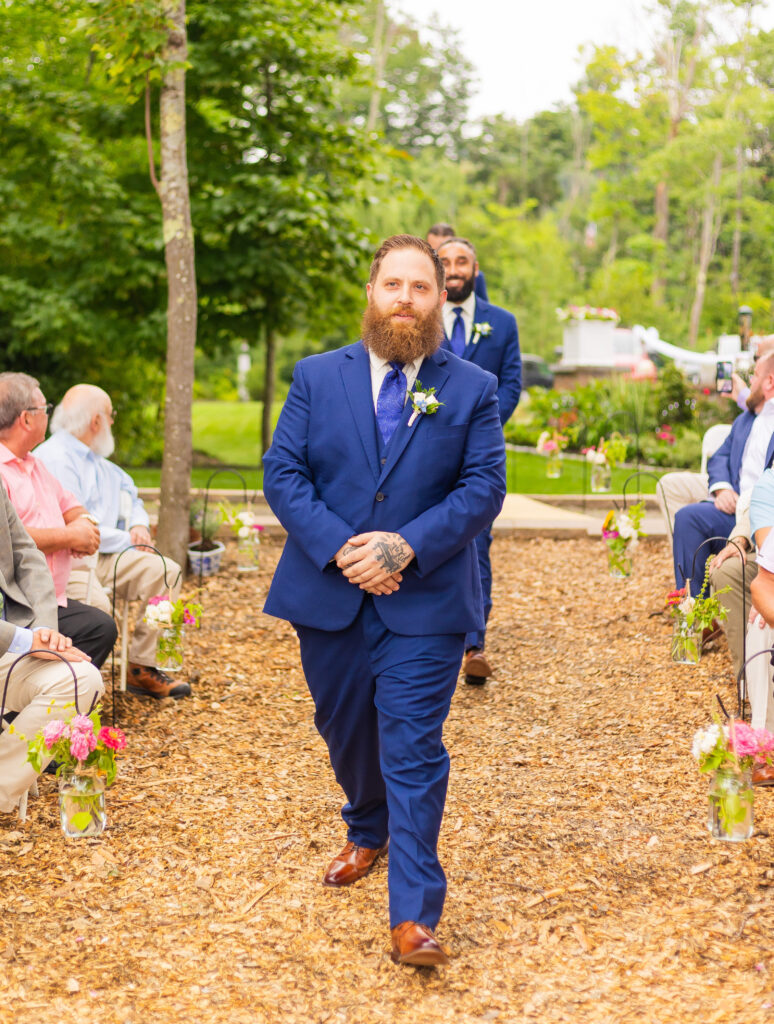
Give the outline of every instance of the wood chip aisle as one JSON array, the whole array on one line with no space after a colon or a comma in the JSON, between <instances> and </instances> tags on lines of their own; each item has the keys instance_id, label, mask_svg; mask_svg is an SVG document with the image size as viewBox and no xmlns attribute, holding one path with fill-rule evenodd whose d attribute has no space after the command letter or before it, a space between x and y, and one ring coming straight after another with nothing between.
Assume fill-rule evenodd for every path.
<instances>
[{"instance_id":1,"label":"wood chip aisle","mask_svg":"<svg viewBox=\"0 0 774 1024\"><path fill-rule=\"evenodd\" d=\"M756 836L740 846L711 842L706 827L706 783L689 756L693 731L711 718L716 690L733 706L730 663L724 642L695 668L669 662L670 622L659 612L672 580L665 544L647 541L638 554L636 578L624 583L607 578L603 547L595 540L522 540L499 536L494 541L495 599L489 650L498 678L483 689L459 686L446 731L453 767L441 848L450 893L438 935L454 954L450 968L436 971L398 968L389 961L385 864L349 891L322 888L320 874L343 840L339 795L316 731L291 629L259 612L280 545L275 538L263 545L264 570L244 578L230 570L205 585L203 628L187 646L195 697L178 703L121 699L119 713L131 741L115 787L108 794L109 829L101 839L67 843L59 832L53 781L46 778L26 824L0 825L0 1022L101 1020L122 1024L188 1021L198 1024L421 1022L756 1022L774 1020L773 792L756 791Z\"/></svg>"}]
</instances>

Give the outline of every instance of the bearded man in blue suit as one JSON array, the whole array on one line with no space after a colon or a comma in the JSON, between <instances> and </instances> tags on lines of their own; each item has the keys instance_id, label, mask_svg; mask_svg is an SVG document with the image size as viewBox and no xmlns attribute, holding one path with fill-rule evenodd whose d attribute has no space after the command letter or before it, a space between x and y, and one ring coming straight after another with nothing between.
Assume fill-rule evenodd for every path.
<instances>
[{"instance_id":1,"label":"bearded man in blue suit","mask_svg":"<svg viewBox=\"0 0 774 1024\"><path fill-rule=\"evenodd\" d=\"M498 381L497 391L500 419L503 425L509 420L518 403L521 392L521 359L517 324L514 315L482 299L474 292L474 285L480 275L474 246L466 238L451 238L442 242L437 250L446 274L447 298L443 310L445 336L444 347L463 360L471 362L494 374ZM490 554L492 535L490 522L476 539L483 598L484 628L470 632L466 638L464 665L466 683L482 685L493 672L490 662L484 653L486 625L492 605L491 592L492 576Z\"/></svg>"},{"instance_id":2,"label":"bearded man in blue suit","mask_svg":"<svg viewBox=\"0 0 774 1024\"><path fill-rule=\"evenodd\" d=\"M264 493L288 534L264 611L290 621L298 634L304 671L316 707L315 723L326 743L335 775L348 800L341 813L348 827L347 843L322 876L325 884L341 887L364 877L389 844L388 881L393 960L412 965L446 964L448 958L435 937L447 886L436 851L450 768L441 733L454 691L466 633L483 625L480 583L474 538L499 511L505 494L504 449L493 376L479 368L448 356L441 348L444 270L434 250L422 239L403 234L384 241L372 263L360 343L303 359L298 366L264 466Z\"/></svg>"}]
</instances>

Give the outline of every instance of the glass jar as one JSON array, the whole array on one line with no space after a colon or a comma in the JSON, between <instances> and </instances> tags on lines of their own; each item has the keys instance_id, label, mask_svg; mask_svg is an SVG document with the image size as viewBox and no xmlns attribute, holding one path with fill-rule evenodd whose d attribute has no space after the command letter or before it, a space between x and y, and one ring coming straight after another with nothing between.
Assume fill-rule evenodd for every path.
<instances>
[{"instance_id":1,"label":"glass jar","mask_svg":"<svg viewBox=\"0 0 774 1024\"><path fill-rule=\"evenodd\" d=\"M258 570L259 564L260 532L253 527L244 526L239 529L237 537L237 571L242 572L249 572Z\"/></svg>"},{"instance_id":2,"label":"glass jar","mask_svg":"<svg viewBox=\"0 0 774 1024\"><path fill-rule=\"evenodd\" d=\"M676 614L674 619L671 646L671 654L673 662L681 664L698 664L701 658L703 630L701 626L689 626L682 615Z\"/></svg>"},{"instance_id":3,"label":"glass jar","mask_svg":"<svg viewBox=\"0 0 774 1024\"><path fill-rule=\"evenodd\" d=\"M562 471L561 451L557 451L546 456L546 477L550 479L556 479L561 477Z\"/></svg>"},{"instance_id":4,"label":"glass jar","mask_svg":"<svg viewBox=\"0 0 774 1024\"><path fill-rule=\"evenodd\" d=\"M608 565L609 575L614 578L621 579L630 577L632 573L633 567L632 557L628 554L626 548L622 551L615 550L608 546Z\"/></svg>"},{"instance_id":5,"label":"glass jar","mask_svg":"<svg viewBox=\"0 0 774 1024\"><path fill-rule=\"evenodd\" d=\"M102 833L106 825L104 778L92 772L80 772L75 769L63 768L59 777L59 804L61 828L67 838L81 838L95 836Z\"/></svg>"},{"instance_id":6,"label":"glass jar","mask_svg":"<svg viewBox=\"0 0 774 1024\"><path fill-rule=\"evenodd\" d=\"M752 837L754 824L753 805L753 789L750 769L737 770L732 767L719 769L710 776L709 785L708 828L713 838L731 842L740 842Z\"/></svg>"},{"instance_id":7,"label":"glass jar","mask_svg":"<svg viewBox=\"0 0 774 1024\"><path fill-rule=\"evenodd\" d=\"M160 630L157 639L156 668L168 674L180 671L183 666L183 644L184 628L181 624Z\"/></svg>"},{"instance_id":8,"label":"glass jar","mask_svg":"<svg viewBox=\"0 0 774 1024\"><path fill-rule=\"evenodd\" d=\"M611 491L612 483L612 473L611 468L607 462L593 462L591 466L590 487L592 493L607 493Z\"/></svg>"}]
</instances>

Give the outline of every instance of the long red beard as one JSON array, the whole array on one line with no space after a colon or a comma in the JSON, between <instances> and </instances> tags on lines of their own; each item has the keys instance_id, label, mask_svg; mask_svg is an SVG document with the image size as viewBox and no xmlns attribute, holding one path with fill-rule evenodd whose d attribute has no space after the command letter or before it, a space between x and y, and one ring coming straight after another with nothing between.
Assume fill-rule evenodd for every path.
<instances>
[{"instance_id":1,"label":"long red beard","mask_svg":"<svg viewBox=\"0 0 774 1024\"><path fill-rule=\"evenodd\" d=\"M363 316L361 337L366 348L382 359L404 363L411 362L420 356L432 355L439 347L443 338L443 327L440 306L423 315L415 309L411 310L416 318L411 322L401 323L392 320L392 316L400 307L395 307L386 314L380 313L370 300Z\"/></svg>"}]
</instances>

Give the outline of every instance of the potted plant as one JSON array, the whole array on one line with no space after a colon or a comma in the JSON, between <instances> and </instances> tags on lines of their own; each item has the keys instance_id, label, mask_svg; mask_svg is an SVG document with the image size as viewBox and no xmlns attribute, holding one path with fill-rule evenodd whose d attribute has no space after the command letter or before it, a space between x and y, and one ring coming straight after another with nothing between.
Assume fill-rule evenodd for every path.
<instances>
[{"instance_id":1,"label":"potted plant","mask_svg":"<svg viewBox=\"0 0 774 1024\"><path fill-rule=\"evenodd\" d=\"M546 457L546 475L550 480L560 477L562 472L561 453L567 445L568 437L556 428L551 428L542 432L538 439L535 450Z\"/></svg>"},{"instance_id":2,"label":"potted plant","mask_svg":"<svg viewBox=\"0 0 774 1024\"><path fill-rule=\"evenodd\" d=\"M82 838L100 834L106 826L105 788L113 783L117 770L114 755L126 747L126 737L120 729L102 726L98 708L89 715L74 714L67 720L55 719L38 732L28 746L28 759L37 772L42 771L43 764L52 759L58 763L56 774L59 781L59 806L62 831L68 838Z\"/></svg>"},{"instance_id":3,"label":"potted plant","mask_svg":"<svg viewBox=\"0 0 774 1024\"><path fill-rule=\"evenodd\" d=\"M192 528L199 530L199 540L194 540L188 544L188 558L191 572L196 575L207 576L212 575L219 570L222 557L226 545L214 538L222 522L221 514L205 502L200 502L198 498L192 505L191 522Z\"/></svg>"}]
</instances>

